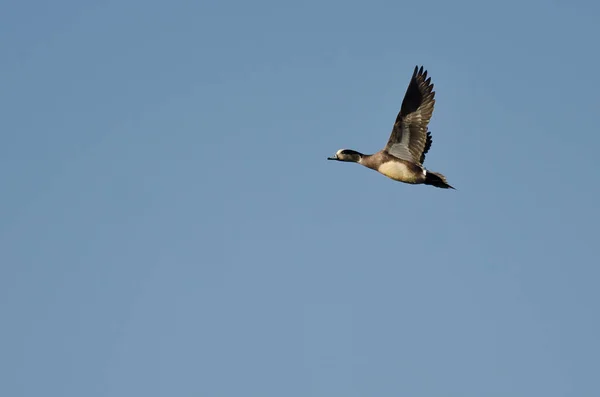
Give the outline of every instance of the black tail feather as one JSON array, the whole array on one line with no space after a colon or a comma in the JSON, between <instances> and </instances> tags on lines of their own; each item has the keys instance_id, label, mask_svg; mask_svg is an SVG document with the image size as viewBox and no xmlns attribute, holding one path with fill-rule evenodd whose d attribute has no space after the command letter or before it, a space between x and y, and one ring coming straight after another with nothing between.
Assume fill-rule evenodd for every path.
<instances>
[{"instance_id":1,"label":"black tail feather","mask_svg":"<svg viewBox=\"0 0 600 397\"><path fill-rule=\"evenodd\" d=\"M426 172L426 177L425 184L434 186L440 188L448 189L448 188L452 189L456 189L455 188L448 184L446 178L442 174L429 171Z\"/></svg>"}]
</instances>

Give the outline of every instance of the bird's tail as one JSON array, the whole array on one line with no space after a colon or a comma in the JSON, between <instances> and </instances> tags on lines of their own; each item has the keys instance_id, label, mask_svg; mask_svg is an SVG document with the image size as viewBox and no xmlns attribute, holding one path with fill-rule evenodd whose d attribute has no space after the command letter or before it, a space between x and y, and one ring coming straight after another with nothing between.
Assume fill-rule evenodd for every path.
<instances>
[{"instance_id":1,"label":"bird's tail","mask_svg":"<svg viewBox=\"0 0 600 397\"><path fill-rule=\"evenodd\" d=\"M448 188L452 189L456 189L455 188L448 184L446 179L444 175L435 172L427 171L426 174L425 184L434 186L440 188L448 189Z\"/></svg>"}]
</instances>

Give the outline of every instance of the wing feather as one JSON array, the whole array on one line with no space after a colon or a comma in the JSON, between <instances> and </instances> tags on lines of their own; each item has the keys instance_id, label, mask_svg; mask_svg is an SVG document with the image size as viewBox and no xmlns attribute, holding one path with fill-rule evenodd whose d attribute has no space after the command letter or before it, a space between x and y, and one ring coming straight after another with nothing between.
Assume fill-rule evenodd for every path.
<instances>
[{"instance_id":1,"label":"wing feather","mask_svg":"<svg viewBox=\"0 0 600 397\"><path fill-rule=\"evenodd\" d=\"M420 164L423 164L425 160L426 155L431 147L432 143L431 131L428 131L427 134L426 144L420 159Z\"/></svg>"}]
</instances>

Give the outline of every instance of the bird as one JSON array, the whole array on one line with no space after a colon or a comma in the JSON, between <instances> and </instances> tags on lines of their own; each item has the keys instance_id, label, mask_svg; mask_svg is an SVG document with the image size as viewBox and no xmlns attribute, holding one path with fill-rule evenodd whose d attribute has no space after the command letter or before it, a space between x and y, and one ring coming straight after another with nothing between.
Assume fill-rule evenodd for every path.
<instances>
[{"instance_id":1,"label":"bird","mask_svg":"<svg viewBox=\"0 0 600 397\"><path fill-rule=\"evenodd\" d=\"M445 189L454 189L441 173L429 171L423 165L426 155L431 147L433 141L428 126L434 109L435 97L434 86L423 67L416 66L404 97L390 136L385 148L372 155L363 154L357 151L349 149L339 149L334 156L326 159L344 162L354 162L374 170L393 180L409 184L423 184Z\"/></svg>"}]
</instances>

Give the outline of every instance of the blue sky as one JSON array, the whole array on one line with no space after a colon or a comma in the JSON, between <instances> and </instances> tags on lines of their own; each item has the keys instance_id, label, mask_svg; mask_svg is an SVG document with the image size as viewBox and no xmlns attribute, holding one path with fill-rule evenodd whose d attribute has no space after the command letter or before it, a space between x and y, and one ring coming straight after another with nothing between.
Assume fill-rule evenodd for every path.
<instances>
[{"instance_id":1,"label":"blue sky","mask_svg":"<svg viewBox=\"0 0 600 397\"><path fill-rule=\"evenodd\" d=\"M56 1L5 2L0 11L0 105L3 110L0 120L0 396L224 396L451 396L599 396L600 348L598 229L600 197L598 147L600 5L590 1L456 2L338 1ZM435 140L425 165L446 175L457 191L399 184L360 166L325 161L340 147L370 153L380 150L387 140L415 64L426 66L436 87L436 107L430 127Z\"/></svg>"}]
</instances>

